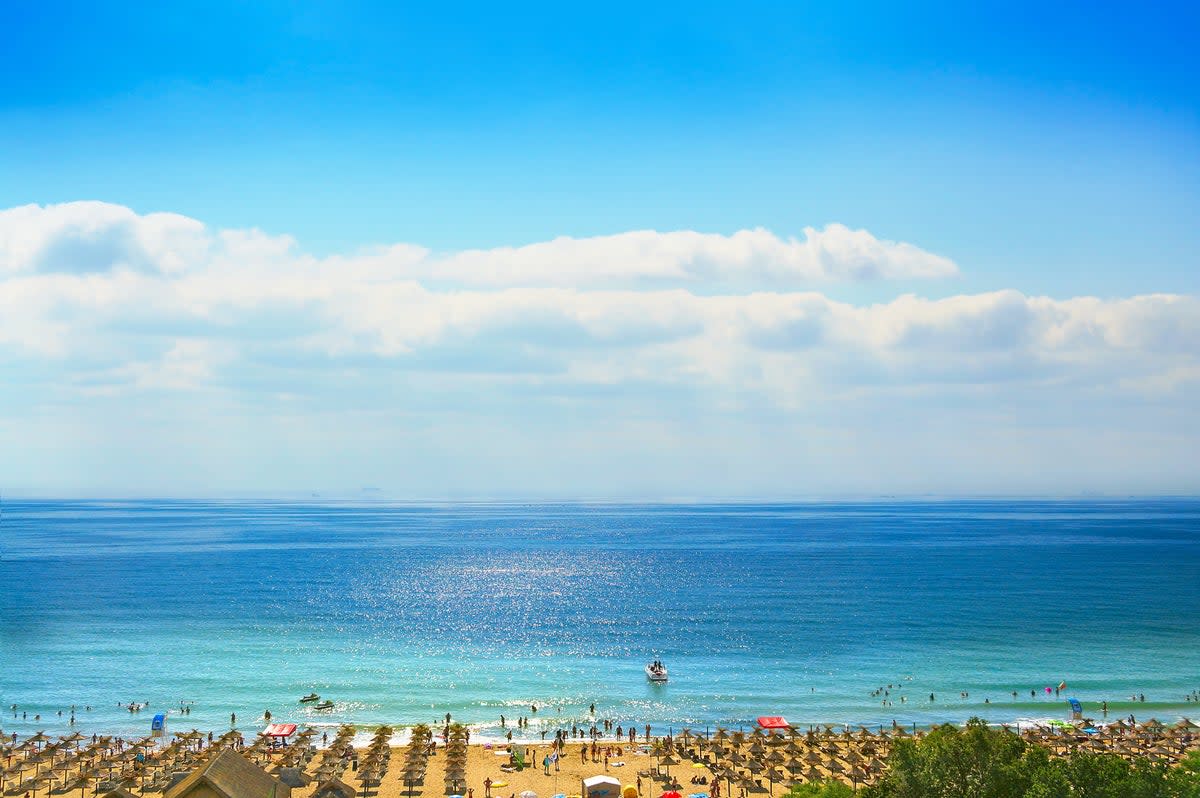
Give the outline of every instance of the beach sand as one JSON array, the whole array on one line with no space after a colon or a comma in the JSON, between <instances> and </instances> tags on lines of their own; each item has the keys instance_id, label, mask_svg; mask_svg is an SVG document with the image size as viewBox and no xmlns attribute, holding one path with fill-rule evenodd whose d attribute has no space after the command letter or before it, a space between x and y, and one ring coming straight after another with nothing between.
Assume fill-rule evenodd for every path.
<instances>
[{"instance_id":1,"label":"beach sand","mask_svg":"<svg viewBox=\"0 0 1200 798\"><path fill-rule=\"evenodd\" d=\"M519 798L524 792L547 798L559 795L578 798L583 778L608 774L624 788L632 786L641 798L658 798L670 788L666 774L652 775L657 770L668 771L680 794L711 793L714 771L689 759L702 759L723 773L721 796L766 798L783 796L792 777L808 781L833 778L853 784L867 783L885 770L888 753L895 740L913 735L899 728L884 734L829 727L787 737L719 731L711 741L699 737L690 746L676 738L674 760L667 765L644 744L597 742L598 758L579 740L567 743L565 753L547 775L541 761L554 750L547 742L514 742L533 766L517 771L510 768L509 743L479 740L465 747L458 743L462 781L451 786L470 798ZM58 741L42 733L16 744L0 744L2 788L20 793L40 778L36 789L85 790L97 781L127 780L127 786L149 787L144 794L159 795L170 779L212 760L225 745L236 745L236 733L228 733L209 747L202 732L180 733L167 750L151 753L152 766L142 769L134 752L156 748L150 739L122 745L107 738L89 744L81 733ZM383 798L445 798L448 751L440 742L424 768L424 777L418 784L405 783L406 762L419 761L388 726L373 733L345 728L324 749L315 751L316 731L301 732L290 745L269 750L268 738L261 738L241 752L269 771L302 763L307 776L333 771L355 794ZM1171 765L1200 745L1200 726L1183 720L1171 726L1152 721L1134 726L1116 722L1090 735L1058 726L1025 730L1024 739L1057 752L1103 748L1126 758L1147 757ZM371 781L365 793L359 775L378 766L386 753L387 767L381 782ZM294 798L312 798L328 776L292 790ZM93 776L84 784L77 779L86 771ZM798 775L785 776L784 768ZM490 796L484 787L491 780Z\"/></svg>"},{"instance_id":2,"label":"beach sand","mask_svg":"<svg viewBox=\"0 0 1200 798\"><path fill-rule=\"evenodd\" d=\"M552 764L549 777L543 773L542 759L553 750L548 743L513 743L530 751L532 756L525 759L536 764L517 772L505 772L500 766L509 764L508 746L496 743L468 745L466 779L463 794L473 790L473 798L486 798L484 783L489 777L493 782L492 798L509 798L530 790L540 798L550 798L558 793L570 796L581 793L581 779L597 775L608 775L619 780L622 785L637 785L639 771L654 770L656 758L629 746L610 743L599 748L621 748L622 754L611 757L607 771L602 756L599 762L593 762L589 752L586 762L580 756L581 743L568 743L565 756L560 758L557 771ZM388 771L379 787L371 789L371 794L384 798L397 798L410 795L410 788L403 783L402 768L405 752L404 747L393 747ZM429 759L428 769L423 784L412 787L413 798L443 798L446 794L444 780L446 756L439 745L438 753ZM683 794L707 790L706 786L692 786L689 780L698 775L711 776L707 769L693 768L689 762L670 768L671 776L680 779ZM663 791L663 783L642 776L642 796L657 798ZM315 783L292 791L293 798L308 798L319 786ZM341 777L344 782L362 791L354 771L347 769Z\"/></svg>"}]
</instances>

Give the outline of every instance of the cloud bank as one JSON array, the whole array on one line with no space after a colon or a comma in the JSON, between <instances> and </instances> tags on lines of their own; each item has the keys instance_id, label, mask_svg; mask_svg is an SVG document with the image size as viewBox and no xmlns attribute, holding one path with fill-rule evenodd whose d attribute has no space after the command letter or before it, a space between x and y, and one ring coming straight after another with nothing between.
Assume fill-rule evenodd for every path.
<instances>
[{"instance_id":1,"label":"cloud bank","mask_svg":"<svg viewBox=\"0 0 1200 798\"><path fill-rule=\"evenodd\" d=\"M640 231L586 238L563 237L522 246L437 254L419 245L399 244L345 258L331 259L325 266L359 272L366 269L376 276L482 287L540 286L603 287L649 284L691 286L713 281L786 286L818 281L939 278L958 274L954 262L906 243L881 240L867 232L832 223L823 229L805 228L804 239L782 239L763 229L742 230L728 236L687 231L666 232ZM213 268L238 260L253 268L286 257L296 246L289 236L269 237L250 231L210 232L197 220L170 213L137 214L126 207L98 202L79 202L41 207L33 205L0 211L0 267L10 272L83 274L125 269L170 275ZM313 262L297 255L293 265Z\"/></svg>"},{"instance_id":2,"label":"cloud bank","mask_svg":"<svg viewBox=\"0 0 1200 798\"><path fill-rule=\"evenodd\" d=\"M306 254L292 238L248 230L213 230L196 220L170 213L139 214L119 205L84 202L0 211L0 345L11 388L5 414L12 420L121 397L192 397L191 414L230 403L244 419L267 418L282 411L334 416L363 412L403 415L419 427L421 414L456 412L473 424L537 425L539 415L569 404L587 418L643 422L630 446L648 446L656 421L669 428L691 413L715 413L739 423L784 424L834 418L853 428L875 428L881 415L928 405L927 422L954 411L1000 418L1039 401L1069 415L1068 406L1157 401L1184 414L1200 378L1200 303L1192 296L1157 294L1119 298L1026 296L1015 289L930 300L909 294L865 306L833 300L817 289L833 281L951 278L958 268L947 258L839 225L807 229L799 241L756 229L728 235L641 231L584 239L562 238L520 247L438 253L407 243L324 257Z\"/></svg>"}]
</instances>

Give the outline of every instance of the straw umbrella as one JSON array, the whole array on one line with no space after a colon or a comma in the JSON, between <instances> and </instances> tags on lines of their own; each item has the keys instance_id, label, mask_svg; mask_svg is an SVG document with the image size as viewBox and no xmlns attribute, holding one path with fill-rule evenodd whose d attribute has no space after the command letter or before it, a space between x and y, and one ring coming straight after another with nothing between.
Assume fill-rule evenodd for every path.
<instances>
[{"instance_id":1,"label":"straw umbrella","mask_svg":"<svg viewBox=\"0 0 1200 798\"><path fill-rule=\"evenodd\" d=\"M659 766L666 766L666 775L669 780L670 777L670 766L678 764L678 761L668 753L659 759Z\"/></svg>"}]
</instances>

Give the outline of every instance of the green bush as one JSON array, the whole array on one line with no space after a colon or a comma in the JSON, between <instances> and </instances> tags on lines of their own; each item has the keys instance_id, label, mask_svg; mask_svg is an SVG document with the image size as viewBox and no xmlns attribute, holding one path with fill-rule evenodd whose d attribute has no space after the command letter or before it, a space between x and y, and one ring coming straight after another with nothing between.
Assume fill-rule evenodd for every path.
<instances>
[{"instance_id":1,"label":"green bush","mask_svg":"<svg viewBox=\"0 0 1200 798\"><path fill-rule=\"evenodd\" d=\"M1174 791L1169 794L1175 798L1200 798L1200 751L1192 751L1168 774L1167 778Z\"/></svg>"},{"instance_id":2,"label":"green bush","mask_svg":"<svg viewBox=\"0 0 1200 798\"><path fill-rule=\"evenodd\" d=\"M813 782L795 786L787 794L787 798L852 798L854 792L850 787L839 781L827 781L825 782Z\"/></svg>"}]
</instances>

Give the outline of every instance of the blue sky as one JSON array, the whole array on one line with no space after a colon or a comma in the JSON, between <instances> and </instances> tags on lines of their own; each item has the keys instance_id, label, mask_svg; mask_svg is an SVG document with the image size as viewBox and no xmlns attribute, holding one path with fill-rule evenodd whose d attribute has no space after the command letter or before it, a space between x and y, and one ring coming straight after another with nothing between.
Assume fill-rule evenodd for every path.
<instances>
[{"instance_id":1,"label":"blue sky","mask_svg":"<svg viewBox=\"0 0 1200 798\"><path fill-rule=\"evenodd\" d=\"M397 495L777 495L797 492L781 471L818 475L815 492L1192 491L1197 485L1175 472L1196 442L1194 297L1200 290L1200 132L1194 4L672 4L403 6L387 3L205 3L157 4L44 3L5 8L0 65L0 208L100 201L34 217L9 215L7 261L9 315L0 321L11 388L0 401L0 425L36 446L35 429L56 439L29 474L0 472L18 490L68 493L215 492L385 485ZM278 477L258 454L237 478L215 478L248 435L255 451L300 447ZM153 436L182 454L171 468L125 451L151 451L141 399L166 414ZM927 479L869 467L924 447ZM263 428L277 397L288 396L303 434ZM370 266L354 258L399 243L429 250ZM104 477L64 466L125 456L126 471ZM1104 346L1064 350L1069 325L1099 333ZM719 240L620 238L645 230L714 234ZM398 465L371 448L380 436L413 453ZM563 237L595 241L569 249L507 250ZM1049 457L1058 461L1048 482L1015 474ZM165 310L135 322L136 296ZM190 439L202 418L223 442ZM646 463L625 480L611 477L630 458ZM193 220L162 232L156 212ZM345 455L318 464L340 433ZM120 275L132 263L149 264L138 281ZM421 329L394 324L443 312ZM1139 295L1174 297L1147 310ZM922 254L909 257L888 242L906 242ZM735 238L763 227L774 239ZM834 304L816 311L804 292ZM305 273L284 291L278 276Z\"/></svg>"}]
</instances>

